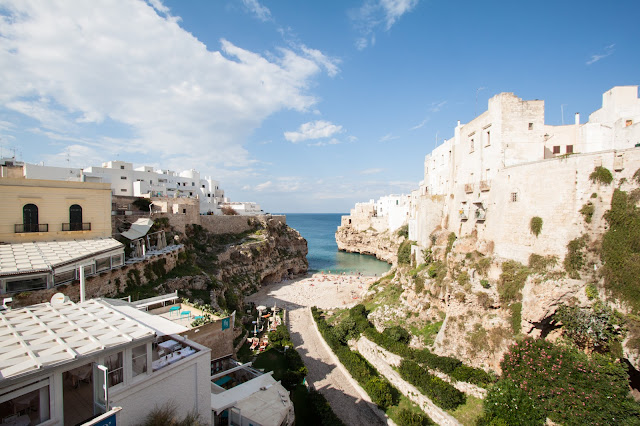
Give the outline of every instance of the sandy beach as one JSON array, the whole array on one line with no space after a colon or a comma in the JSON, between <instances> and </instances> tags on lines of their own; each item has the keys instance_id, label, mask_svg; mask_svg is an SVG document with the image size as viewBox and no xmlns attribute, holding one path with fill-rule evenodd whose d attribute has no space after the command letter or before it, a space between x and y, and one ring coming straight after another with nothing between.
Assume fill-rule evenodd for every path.
<instances>
[{"instance_id":1,"label":"sandy beach","mask_svg":"<svg viewBox=\"0 0 640 426\"><path fill-rule=\"evenodd\" d=\"M259 305L265 305L271 308L276 302L278 307L287 307L292 310L299 307L316 306L323 309L349 307L353 306L361 301L363 295L372 283L376 281L379 277L374 277L351 274L344 275L317 273L308 276L292 280L288 280L264 286L257 292L245 298L245 302L253 302Z\"/></svg>"}]
</instances>

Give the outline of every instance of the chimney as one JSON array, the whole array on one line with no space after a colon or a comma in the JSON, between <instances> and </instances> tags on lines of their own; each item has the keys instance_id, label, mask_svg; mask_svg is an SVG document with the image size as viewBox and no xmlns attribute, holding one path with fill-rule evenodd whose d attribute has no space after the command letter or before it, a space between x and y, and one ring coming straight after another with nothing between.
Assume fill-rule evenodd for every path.
<instances>
[{"instance_id":1,"label":"chimney","mask_svg":"<svg viewBox=\"0 0 640 426\"><path fill-rule=\"evenodd\" d=\"M579 113L575 113L575 125L579 125L580 123L580 115Z\"/></svg>"}]
</instances>

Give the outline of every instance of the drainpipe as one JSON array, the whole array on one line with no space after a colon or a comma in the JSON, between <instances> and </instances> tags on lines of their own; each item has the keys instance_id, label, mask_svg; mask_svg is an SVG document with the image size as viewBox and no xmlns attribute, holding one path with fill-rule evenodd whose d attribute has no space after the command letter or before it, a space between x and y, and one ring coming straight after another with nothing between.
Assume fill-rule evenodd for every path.
<instances>
[{"instance_id":1,"label":"drainpipe","mask_svg":"<svg viewBox=\"0 0 640 426\"><path fill-rule=\"evenodd\" d=\"M80 303L86 302L85 301L85 276L84 265L82 265L78 268L80 268L79 272L80 282Z\"/></svg>"}]
</instances>

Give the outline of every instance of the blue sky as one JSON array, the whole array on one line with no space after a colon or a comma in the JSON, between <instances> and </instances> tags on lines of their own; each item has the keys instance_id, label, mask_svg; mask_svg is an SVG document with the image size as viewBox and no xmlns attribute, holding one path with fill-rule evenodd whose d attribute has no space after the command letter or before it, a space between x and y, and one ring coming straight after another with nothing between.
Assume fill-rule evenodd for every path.
<instances>
[{"instance_id":1,"label":"blue sky","mask_svg":"<svg viewBox=\"0 0 640 426\"><path fill-rule=\"evenodd\" d=\"M434 148L436 142L451 137L457 120L467 122L486 109L489 97L506 90L526 99L545 99L547 124L560 124L562 107L568 124L579 111L584 119L601 105L601 93L616 85L637 85L640 81L639 29L636 1L494 1L360 0L356 1L232 0L120 0L64 1L0 0L0 143L3 155L14 152L26 162L85 167L116 159L173 170L196 169L218 180L232 201L257 201L269 212L346 212L357 202L414 189L422 178L424 156Z\"/></svg>"}]
</instances>

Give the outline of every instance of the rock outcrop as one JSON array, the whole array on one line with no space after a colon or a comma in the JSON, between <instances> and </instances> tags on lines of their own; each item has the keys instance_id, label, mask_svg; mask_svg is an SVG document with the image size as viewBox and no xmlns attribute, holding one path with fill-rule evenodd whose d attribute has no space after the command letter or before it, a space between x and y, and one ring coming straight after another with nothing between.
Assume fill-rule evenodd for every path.
<instances>
[{"instance_id":1,"label":"rock outcrop","mask_svg":"<svg viewBox=\"0 0 640 426\"><path fill-rule=\"evenodd\" d=\"M396 233L386 230L381 232L371 229L359 231L354 227L350 225L341 225L336 232L336 240L339 250L348 252L372 255L379 259L391 264L396 264L398 247L404 239L404 237L399 237Z\"/></svg>"}]
</instances>

